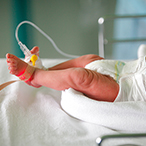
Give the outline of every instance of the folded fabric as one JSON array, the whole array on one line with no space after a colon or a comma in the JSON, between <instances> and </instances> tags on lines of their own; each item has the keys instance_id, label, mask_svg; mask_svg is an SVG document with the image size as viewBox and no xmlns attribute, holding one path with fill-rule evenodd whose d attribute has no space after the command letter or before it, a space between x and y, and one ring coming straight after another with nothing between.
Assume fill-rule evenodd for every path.
<instances>
[{"instance_id":1,"label":"folded fabric","mask_svg":"<svg viewBox=\"0 0 146 146\"><path fill-rule=\"evenodd\" d=\"M81 93L71 88L62 92L62 96L61 105L64 110L70 115L78 119L91 123L97 124L116 130L132 132L146 132L146 102L141 101L133 102L135 101L121 102L112 102L114 103L108 102L104 102L93 100L87 97Z\"/></svg>"}]
</instances>

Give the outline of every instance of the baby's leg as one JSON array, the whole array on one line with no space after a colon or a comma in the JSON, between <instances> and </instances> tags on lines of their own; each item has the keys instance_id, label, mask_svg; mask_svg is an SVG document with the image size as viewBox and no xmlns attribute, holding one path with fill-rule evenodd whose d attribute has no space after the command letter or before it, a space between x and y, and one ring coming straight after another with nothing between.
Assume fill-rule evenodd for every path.
<instances>
[{"instance_id":1,"label":"baby's leg","mask_svg":"<svg viewBox=\"0 0 146 146\"><path fill-rule=\"evenodd\" d=\"M117 96L119 91L119 86L114 79L109 76L105 75L103 75L95 71L90 70L83 68L77 68L73 70L75 71L70 72L70 74L72 77L73 84L72 87L77 90L83 93L89 97L96 100L103 101L108 101L113 102Z\"/></svg>"},{"instance_id":2,"label":"baby's leg","mask_svg":"<svg viewBox=\"0 0 146 146\"><path fill-rule=\"evenodd\" d=\"M58 90L64 90L70 88L72 88L76 90L81 92L86 95L90 98L97 100L104 101L114 101L119 91L119 86L111 77L103 75L94 71L83 68L67 68L69 69L58 70L48 71L40 70L36 70L35 72L34 79L34 83L38 84L51 88Z\"/></svg>"},{"instance_id":3,"label":"baby's leg","mask_svg":"<svg viewBox=\"0 0 146 146\"><path fill-rule=\"evenodd\" d=\"M45 71L40 69L36 69L30 81L27 81L27 84L36 87L44 86L58 90L64 90L70 88L72 88L83 93L89 97L97 100L108 101L114 101L117 95L119 90L119 86L118 85L111 77L102 75L94 71L89 70L84 68L70 68L62 70ZM7 59L7 63L9 67L10 73L19 76L24 73L26 69L28 64L17 57L11 54L6 54Z\"/></svg>"}]
</instances>

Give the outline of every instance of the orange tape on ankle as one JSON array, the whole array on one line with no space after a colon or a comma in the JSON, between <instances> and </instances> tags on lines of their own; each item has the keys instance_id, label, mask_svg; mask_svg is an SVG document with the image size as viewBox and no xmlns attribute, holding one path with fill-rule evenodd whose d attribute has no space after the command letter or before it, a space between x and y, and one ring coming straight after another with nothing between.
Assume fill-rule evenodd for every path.
<instances>
[{"instance_id":1,"label":"orange tape on ankle","mask_svg":"<svg viewBox=\"0 0 146 146\"><path fill-rule=\"evenodd\" d=\"M19 79L25 81L29 80L32 75L34 72L36 68L32 66L28 65L24 73L20 76L19 75Z\"/></svg>"}]
</instances>

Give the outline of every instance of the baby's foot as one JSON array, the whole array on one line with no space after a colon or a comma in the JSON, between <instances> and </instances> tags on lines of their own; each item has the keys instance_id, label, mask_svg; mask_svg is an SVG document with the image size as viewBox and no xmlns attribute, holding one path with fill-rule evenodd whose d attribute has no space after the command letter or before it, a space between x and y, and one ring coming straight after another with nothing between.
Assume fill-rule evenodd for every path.
<instances>
[{"instance_id":1,"label":"baby's foot","mask_svg":"<svg viewBox=\"0 0 146 146\"><path fill-rule=\"evenodd\" d=\"M33 54L31 55L36 55L35 58L33 57L33 58L32 57L32 56L25 56L25 60L23 61L27 62L27 63L32 65L35 66L35 62L32 63L32 60L34 61L34 58L35 60L36 59L35 61L39 59L38 58L39 56L39 47L36 46L31 49L33 50L30 50L30 53ZM38 66L37 64L37 67L41 67L41 64L39 64ZM36 56L37 56L38 56L37 58ZM38 65L38 61L37 62Z\"/></svg>"},{"instance_id":2,"label":"baby's foot","mask_svg":"<svg viewBox=\"0 0 146 146\"><path fill-rule=\"evenodd\" d=\"M8 69L9 69L11 74L18 76L22 75L25 71L26 68L28 64L17 57L15 55L11 54L7 53L9 54L6 54Z\"/></svg>"},{"instance_id":3,"label":"baby's foot","mask_svg":"<svg viewBox=\"0 0 146 146\"><path fill-rule=\"evenodd\" d=\"M7 60L8 68L9 69L11 74L18 76L22 75L24 72L27 66L27 63L26 63L14 55L10 54L7 54L6 56ZM39 56L39 47L35 46L37 47L35 47L30 51L32 55L33 54L37 54L35 55Z\"/></svg>"},{"instance_id":4,"label":"baby's foot","mask_svg":"<svg viewBox=\"0 0 146 146\"><path fill-rule=\"evenodd\" d=\"M35 46L35 48L34 46L30 52L32 53L30 54L34 54L38 56L39 56L39 47Z\"/></svg>"},{"instance_id":5,"label":"baby's foot","mask_svg":"<svg viewBox=\"0 0 146 146\"><path fill-rule=\"evenodd\" d=\"M9 54L6 54L8 68L10 71L10 73L14 75L19 77L20 76L24 73L28 65L27 63L15 56L16 55L11 54L7 53ZM40 85L33 83L34 74L30 77L32 78L25 82L27 83L27 84L32 86L35 87L42 87Z\"/></svg>"}]
</instances>

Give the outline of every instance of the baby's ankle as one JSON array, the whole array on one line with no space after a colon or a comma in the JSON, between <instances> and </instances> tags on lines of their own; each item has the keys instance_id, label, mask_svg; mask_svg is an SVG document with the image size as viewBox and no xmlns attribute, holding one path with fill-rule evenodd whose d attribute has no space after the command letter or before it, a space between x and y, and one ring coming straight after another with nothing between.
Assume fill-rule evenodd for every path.
<instances>
[{"instance_id":1,"label":"baby's ankle","mask_svg":"<svg viewBox=\"0 0 146 146\"><path fill-rule=\"evenodd\" d=\"M38 88L42 86L42 84L41 86L38 82L37 75L36 76L37 72L40 72L38 71L42 69L40 69L36 68L32 75L28 81L26 83L34 87Z\"/></svg>"}]
</instances>

